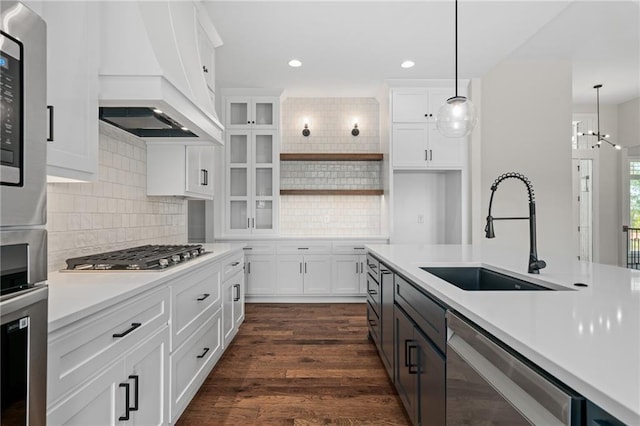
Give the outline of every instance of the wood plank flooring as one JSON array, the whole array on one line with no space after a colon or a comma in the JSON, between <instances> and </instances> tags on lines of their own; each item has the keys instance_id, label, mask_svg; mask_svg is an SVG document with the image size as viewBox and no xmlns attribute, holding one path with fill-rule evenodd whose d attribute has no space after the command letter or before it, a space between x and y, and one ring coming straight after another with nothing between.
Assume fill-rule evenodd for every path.
<instances>
[{"instance_id":1,"label":"wood plank flooring","mask_svg":"<svg viewBox=\"0 0 640 426\"><path fill-rule=\"evenodd\" d=\"M246 304L246 319L234 340L179 420L177 426L266 424L271 425L406 425L410 424L402 407L401 402L377 354L374 343L367 339L366 304L357 304Z\"/></svg>"}]
</instances>

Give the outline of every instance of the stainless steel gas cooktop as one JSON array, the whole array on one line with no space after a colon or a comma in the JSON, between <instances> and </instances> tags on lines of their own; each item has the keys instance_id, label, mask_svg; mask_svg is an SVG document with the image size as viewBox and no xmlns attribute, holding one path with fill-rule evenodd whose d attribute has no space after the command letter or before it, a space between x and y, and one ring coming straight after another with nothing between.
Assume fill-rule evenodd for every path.
<instances>
[{"instance_id":1,"label":"stainless steel gas cooktop","mask_svg":"<svg viewBox=\"0 0 640 426\"><path fill-rule=\"evenodd\" d=\"M160 271L208 253L201 245L145 245L126 249L66 259L67 267L64 271Z\"/></svg>"}]
</instances>

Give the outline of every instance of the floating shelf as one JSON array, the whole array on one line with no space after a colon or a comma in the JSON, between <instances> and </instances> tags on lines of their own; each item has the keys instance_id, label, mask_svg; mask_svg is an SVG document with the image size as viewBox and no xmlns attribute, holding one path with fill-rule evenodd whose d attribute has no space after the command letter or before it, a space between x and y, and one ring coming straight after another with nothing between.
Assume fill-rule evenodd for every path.
<instances>
[{"instance_id":1,"label":"floating shelf","mask_svg":"<svg viewBox=\"0 0 640 426\"><path fill-rule=\"evenodd\" d=\"M382 161L383 157L383 153L280 153L280 161Z\"/></svg>"},{"instance_id":2,"label":"floating shelf","mask_svg":"<svg viewBox=\"0 0 640 426\"><path fill-rule=\"evenodd\" d=\"M359 196L357 195L368 196L383 195L385 190L379 189L334 189L336 190L328 189L280 189L280 195L340 195Z\"/></svg>"}]
</instances>

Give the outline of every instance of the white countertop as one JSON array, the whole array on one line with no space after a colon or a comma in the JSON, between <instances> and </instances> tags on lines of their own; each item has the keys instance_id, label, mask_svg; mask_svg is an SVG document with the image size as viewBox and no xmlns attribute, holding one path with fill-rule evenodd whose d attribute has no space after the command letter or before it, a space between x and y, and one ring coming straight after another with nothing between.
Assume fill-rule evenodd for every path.
<instances>
[{"instance_id":1,"label":"white countertop","mask_svg":"<svg viewBox=\"0 0 640 426\"><path fill-rule=\"evenodd\" d=\"M99 272L95 271L81 272L54 272L48 274L49 297L48 310L48 321L49 333L87 316L148 290L166 283L180 274L188 271L198 265L217 261L224 257L242 249L245 244L202 244L206 251L211 253L167 269L163 271L111 272Z\"/></svg>"},{"instance_id":2,"label":"white countertop","mask_svg":"<svg viewBox=\"0 0 640 426\"><path fill-rule=\"evenodd\" d=\"M640 425L640 271L598 264L541 256L549 265L538 275L526 274L528 253L485 247L465 245L393 245L367 245L368 249L396 270L446 304L471 320L573 389L629 425ZM484 266L542 284L548 282L567 287L568 291L464 291L420 269L421 266ZM589 287L579 289L572 285L577 282L586 283Z\"/></svg>"}]
</instances>

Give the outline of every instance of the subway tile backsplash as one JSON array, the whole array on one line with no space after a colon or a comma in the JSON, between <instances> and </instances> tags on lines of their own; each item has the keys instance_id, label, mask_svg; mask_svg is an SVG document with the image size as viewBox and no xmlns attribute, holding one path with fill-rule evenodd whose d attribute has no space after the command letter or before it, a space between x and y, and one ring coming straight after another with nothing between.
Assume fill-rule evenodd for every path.
<instances>
[{"instance_id":1,"label":"subway tile backsplash","mask_svg":"<svg viewBox=\"0 0 640 426\"><path fill-rule=\"evenodd\" d=\"M281 163L280 174L280 189L331 189L335 190L354 189L378 189L382 188L380 180L381 170L381 162L357 161L324 161L320 162L302 161L285 161Z\"/></svg>"},{"instance_id":2,"label":"subway tile backsplash","mask_svg":"<svg viewBox=\"0 0 640 426\"><path fill-rule=\"evenodd\" d=\"M280 196L281 221L280 226L282 235L293 236L380 236L381 224L381 196L325 196L321 195L297 196Z\"/></svg>"},{"instance_id":3,"label":"subway tile backsplash","mask_svg":"<svg viewBox=\"0 0 640 426\"><path fill-rule=\"evenodd\" d=\"M146 145L144 141L101 122L99 140L99 172L97 181L90 183L51 183L47 184L48 208L48 271L63 269L67 258L147 244L177 244L186 242L186 201L175 197L147 197L146 192Z\"/></svg>"}]
</instances>

